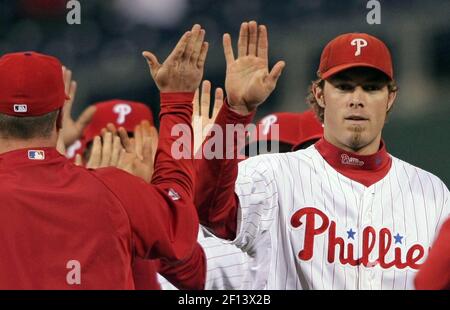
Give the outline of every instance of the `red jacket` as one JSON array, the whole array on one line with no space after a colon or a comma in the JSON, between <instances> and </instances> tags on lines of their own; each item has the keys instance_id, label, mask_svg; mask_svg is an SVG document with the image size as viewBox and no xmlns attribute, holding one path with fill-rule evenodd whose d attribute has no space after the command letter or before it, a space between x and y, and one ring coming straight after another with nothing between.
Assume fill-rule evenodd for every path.
<instances>
[{"instance_id":1,"label":"red jacket","mask_svg":"<svg viewBox=\"0 0 450 310\"><path fill-rule=\"evenodd\" d=\"M156 155L155 172L152 185L118 169L108 168L91 171L74 165L52 148L34 148L17 150L0 155L0 243L2 247L0 254L0 289L134 289L134 280L132 274L132 265L135 258L165 258L170 261L186 260L192 258L198 230L198 221L193 202L193 165L190 159L175 160L171 155L171 145L178 137L171 137L172 126L179 123L191 125L192 106L186 103L191 102L193 94L167 94L162 96L160 131L160 141ZM199 259L199 264L204 263L203 259Z\"/></svg>"},{"instance_id":2,"label":"red jacket","mask_svg":"<svg viewBox=\"0 0 450 310\"><path fill-rule=\"evenodd\" d=\"M415 278L415 288L421 290L450 290L450 219L447 219L445 223L443 224L437 237L430 251L427 259L421 267Z\"/></svg>"}]
</instances>

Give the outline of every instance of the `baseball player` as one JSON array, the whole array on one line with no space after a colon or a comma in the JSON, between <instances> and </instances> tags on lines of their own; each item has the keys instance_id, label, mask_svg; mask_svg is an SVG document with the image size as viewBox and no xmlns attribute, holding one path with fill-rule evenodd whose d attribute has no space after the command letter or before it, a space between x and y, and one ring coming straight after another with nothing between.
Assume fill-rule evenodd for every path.
<instances>
[{"instance_id":1,"label":"baseball player","mask_svg":"<svg viewBox=\"0 0 450 310\"><path fill-rule=\"evenodd\" d=\"M311 104L324 126L324 137L308 149L290 153L255 156L238 164L238 159L225 159L201 160L196 167L203 175L197 182L196 205L202 223L220 237L230 240L245 251L264 250L270 258L266 266L269 276L266 289L412 289L415 274L423 262L438 229L449 214L448 189L437 177L390 155L380 136L386 117L395 100L396 90L390 53L385 44L371 35L360 33L348 33L337 37L327 44L323 51L318 72L319 80L312 84L311 91L314 98ZM253 22L241 24L237 59L234 55L229 34L224 35L224 48L227 65L225 88L227 99L215 122L225 130L225 124L249 124L257 108L273 91L284 66L283 62L278 62L269 73L268 66L268 44L266 27Z\"/></svg>"},{"instance_id":2,"label":"baseball player","mask_svg":"<svg viewBox=\"0 0 450 310\"><path fill-rule=\"evenodd\" d=\"M129 136L133 136L136 146L143 146L142 140L147 137L151 138L152 146L148 155L143 154L143 147L136 147L136 151L141 157L150 158L153 165L155 146L158 142L158 136L154 125L152 111L144 103L119 99L94 103L95 111L90 121L84 129L81 138L73 145L79 148L70 150L76 153L75 164L82 165L83 161L86 162L86 167L90 169L96 169L104 167L117 167L121 169L119 156L123 148L116 128L122 128L126 130ZM136 290L149 290L162 289L156 277L156 273L160 272L166 277L177 287L184 289L203 289L205 284L204 276L207 270L198 271L197 260L189 260L178 263L174 266L163 261L142 259L137 256L132 265L134 282ZM197 243L199 255L204 260L204 253L202 247ZM147 183L151 178L151 171L149 177L144 179ZM112 127L111 131L105 130ZM202 268L207 268L204 263Z\"/></svg>"},{"instance_id":3,"label":"baseball player","mask_svg":"<svg viewBox=\"0 0 450 310\"><path fill-rule=\"evenodd\" d=\"M85 127L76 142L67 149L67 158L76 158L77 165L81 162L85 162L88 168L98 168L106 165L100 164L96 166L94 162L89 163L89 159L93 159L91 155L92 148L95 137L102 135L102 129L107 128L107 124L112 124L117 128L121 127L125 129L130 137L133 137L135 128L143 121L148 121L150 127L154 127L153 113L148 106L141 102L118 99L114 99L95 103L87 109L94 107L94 112L89 123ZM112 143L120 146L120 139L117 135ZM153 141L157 143L157 135ZM63 121L63 126L66 124Z\"/></svg>"},{"instance_id":4,"label":"baseball player","mask_svg":"<svg viewBox=\"0 0 450 310\"><path fill-rule=\"evenodd\" d=\"M131 267L134 257L151 258L165 257L169 262L198 258L198 272L203 271L201 255L194 248L198 230L198 223L193 204L192 160L186 159L173 160L170 149L176 138L171 135L172 125L179 124L190 126L194 91L201 81L208 45L204 40L204 32L198 24L192 30L185 33L165 62L161 65L153 54L145 52L152 76L161 93L161 115L160 140L156 156L152 186L114 167L91 171L74 165L56 151L57 132L61 125L60 111L66 98L62 76L61 64L56 58L32 52L25 52L5 55L0 60L0 173L2 180L0 196L2 202L1 237L3 249L0 255L0 289L134 289Z\"/></svg>"}]
</instances>

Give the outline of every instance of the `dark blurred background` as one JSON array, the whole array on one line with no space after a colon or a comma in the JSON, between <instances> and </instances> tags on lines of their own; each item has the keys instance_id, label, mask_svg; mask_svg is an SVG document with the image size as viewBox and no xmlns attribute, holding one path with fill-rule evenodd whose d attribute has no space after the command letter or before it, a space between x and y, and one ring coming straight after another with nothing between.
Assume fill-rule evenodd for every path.
<instances>
[{"instance_id":1,"label":"dark blurred background","mask_svg":"<svg viewBox=\"0 0 450 310\"><path fill-rule=\"evenodd\" d=\"M307 108L305 100L308 85L315 77L321 50L330 39L343 32L367 32L378 36L387 43L393 53L395 73L400 89L395 107L383 134L389 150L393 155L436 174L448 185L450 181L449 145L450 118L450 0L401 0L381 1L381 25L369 25L366 20L368 12L366 0L221 0L81 0L81 25L69 25L66 21L66 0L0 0L0 54L28 49L54 55L73 70L79 85L74 114L78 115L86 106L97 101L114 98L143 101L152 107L155 114L159 112L157 91L149 75L147 65L141 55L142 50L154 51L162 62L182 33L196 23L200 23L206 30L210 48L205 75L215 86L223 86L225 65L222 48L222 33L229 32L235 40L241 22L254 19L268 26L269 31L271 64L280 59L287 61L287 67L274 93L260 110L258 116L277 111L302 111Z\"/></svg>"}]
</instances>

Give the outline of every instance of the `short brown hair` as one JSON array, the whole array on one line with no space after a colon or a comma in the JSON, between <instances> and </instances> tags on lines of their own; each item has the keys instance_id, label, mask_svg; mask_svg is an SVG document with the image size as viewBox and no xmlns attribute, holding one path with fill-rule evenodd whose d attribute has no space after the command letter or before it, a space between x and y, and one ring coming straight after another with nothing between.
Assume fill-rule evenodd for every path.
<instances>
[{"instance_id":1,"label":"short brown hair","mask_svg":"<svg viewBox=\"0 0 450 310\"><path fill-rule=\"evenodd\" d=\"M39 137L44 138L50 137L56 122L60 110L56 110L41 116L23 117L13 116L4 114L0 114L0 136L3 138L10 138L23 139L25 140Z\"/></svg>"},{"instance_id":2,"label":"short brown hair","mask_svg":"<svg viewBox=\"0 0 450 310\"><path fill-rule=\"evenodd\" d=\"M324 121L324 108L321 107L318 103L314 95L313 90L313 89L316 85L323 90L325 84L325 80L319 78L314 81L312 81L310 85L308 90L308 94L306 98L307 103L314 111L317 117L322 124ZM390 80L387 85L389 93L395 92L398 91L398 87L395 80ZM391 109L387 112L389 113L392 109Z\"/></svg>"}]
</instances>

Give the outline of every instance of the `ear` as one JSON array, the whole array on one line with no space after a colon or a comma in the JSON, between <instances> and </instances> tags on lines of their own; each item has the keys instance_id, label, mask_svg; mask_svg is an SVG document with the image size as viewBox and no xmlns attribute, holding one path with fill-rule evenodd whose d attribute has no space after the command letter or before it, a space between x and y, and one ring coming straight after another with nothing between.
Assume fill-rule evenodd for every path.
<instances>
[{"instance_id":1,"label":"ear","mask_svg":"<svg viewBox=\"0 0 450 310\"><path fill-rule=\"evenodd\" d=\"M63 111L61 107L58 111L58 115L57 117L56 124L57 131L58 133L61 128L62 130L62 123Z\"/></svg>"},{"instance_id":2,"label":"ear","mask_svg":"<svg viewBox=\"0 0 450 310\"><path fill-rule=\"evenodd\" d=\"M320 87L318 83L313 83L312 87L312 91L315 98L317 102L320 107L325 108L324 99L324 89ZM324 88L325 86L325 85L326 81L324 84Z\"/></svg>"},{"instance_id":3,"label":"ear","mask_svg":"<svg viewBox=\"0 0 450 310\"><path fill-rule=\"evenodd\" d=\"M387 111L391 111L390 110L392 107L395 101L397 95L397 91L393 91L395 92L389 92L388 97Z\"/></svg>"}]
</instances>

